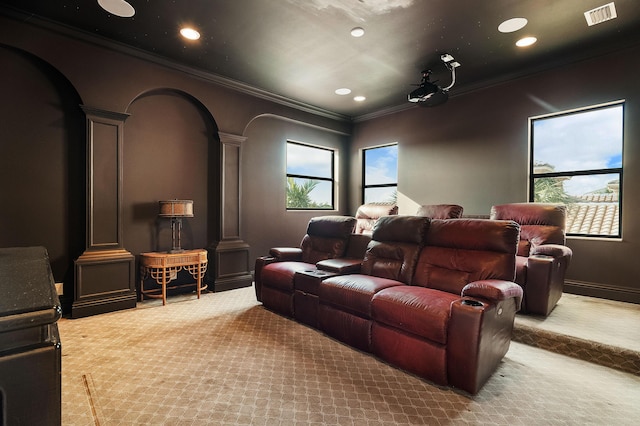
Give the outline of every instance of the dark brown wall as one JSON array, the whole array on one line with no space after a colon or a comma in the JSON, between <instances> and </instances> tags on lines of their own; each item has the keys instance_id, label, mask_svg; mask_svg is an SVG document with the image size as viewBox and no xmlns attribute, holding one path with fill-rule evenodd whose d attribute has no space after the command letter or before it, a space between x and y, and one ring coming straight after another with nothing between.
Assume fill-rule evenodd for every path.
<instances>
[{"instance_id":1,"label":"dark brown wall","mask_svg":"<svg viewBox=\"0 0 640 426\"><path fill-rule=\"evenodd\" d=\"M125 123L124 174L124 244L127 249L135 253L166 250L171 249L171 232L169 219L158 219L158 200L187 199L194 201L194 218L183 219L183 230L181 234L182 247L187 248L207 247L209 209L208 205L209 181L209 167L215 173L220 171L219 163L215 159L209 164L209 153L219 151L219 142L214 135L216 130L211 118L198 109L198 105L185 95L171 91L156 91L139 97L133 102L127 112L131 114ZM210 184L216 185L218 178Z\"/></svg>"},{"instance_id":2,"label":"dark brown wall","mask_svg":"<svg viewBox=\"0 0 640 426\"><path fill-rule=\"evenodd\" d=\"M66 274L70 254L79 255L84 247L84 189L83 179L84 144L80 143L84 135L84 121L79 105L78 95L68 81L47 64L36 57L0 44L1 77L0 82L0 116L2 120L0 127L0 180L2 184L0 221L2 228L0 243L2 247L39 245L47 247L54 272L59 280Z\"/></svg>"},{"instance_id":3,"label":"dark brown wall","mask_svg":"<svg viewBox=\"0 0 640 426\"><path fill-rule=\"evenodd\" d=\"M170 244L168 223L157 219L157 200L185 197L194 200L195 218L184 219L183 248L209 247L216 244L220 236L221 159L218 131L247 138L241 145L241 238L251 246L253 258L261 253L276 234L279 242L296 245L304 232L281 218L284 204L277 204L284 189L284 167L264 163L272 151L283 152L287 138L339 148L347 156L347 136L352 124L270 101L222 86L200 74L177 71L169 64L151 62L84 41L0 16L0 113L3 119L0 133L2 198L0 246L44 245L50 253L55 281L69 280L73 275L73 261L85 248L85 121L80 105L129 115L124 124L123 175L123 247L135 255L144 251L167 249ZM300 214L294 222L307 223L309 215ZM342 192L340 205L345 209L347 190ZM348 178L344 162L342 177ZM238 194L227 198L237 200Z\"/></svg>"},{"instance_id":4,"label":"dark brown wall","mask_svg":"<svg viewBox=\"0 0 640 426\"><path fill-rule=\"evenodd\" d=\"M348 138L346 134L312 126L307 123L289 120L281 116L269 114L258 117L248 125L244 135L249 138L243 149L243 168L242 196L244 208L242 217L243 233L251 244L251 259L268 253L270 247L299 246L310 218L321 215L332 214L348 214L348 181L349 177ZM286 211L285 175L286 171L286 146L281 142L288 140L339 149L336 156L337 210L331 211Z\"/></svg>"},{"instance_id":5,"label":"dark brown wall","mask_svg":"<svg viewBox=\"0 0 640 426\"><path fill-rule=\"evenodd\" d=\"M468 215L488 215L493 204L527 201L528 163L528 117L622 99L626 99L623 193L623 239L614 241L570 238L567 244L574 250L574 259L568 273L572 291L640 302L640 264L636 261L640 246L640 226L635 214L640 206L640 191L636 190L640 182L640 87L637 83L637 72L640 67L640 48L635 48L469 93L453 97L443 106L432 108L419 107L355 124L352 150L352 193L359 194L360 190L361 156L361 148L384 143L399 142L399 187L400 213L414 213L418 204L453 203L462 205ZM464 67L460 67L457 80L464 81ZM350 206L353 210L361 200L352 197Z\"/></svg>"}]
</instances>

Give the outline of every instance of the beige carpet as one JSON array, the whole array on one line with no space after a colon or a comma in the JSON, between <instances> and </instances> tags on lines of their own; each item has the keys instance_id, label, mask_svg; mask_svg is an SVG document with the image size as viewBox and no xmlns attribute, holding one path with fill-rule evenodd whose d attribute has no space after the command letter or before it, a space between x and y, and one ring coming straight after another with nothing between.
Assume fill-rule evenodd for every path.
<instances>
[{"instance_id":1,"label":"beige carpet","mask_svg":"<svg viewBox=\"0 0 640 426\"><path fill-rule=\"evenodd\" d=\"M640 305L564 293L553 312L547 318L517 314L516 319L513 340L533 346L634 374L640 375Z\"/></svg>"},{"instance_id":2,"label":"beige carpet","mask_svg":"<svg viewBox=\"0 0 640 426\"><path fill-rule=\"evenodd\" d=\"M64 319L59 322L62 341L62 405L63 425L424 425L451 424L534 425L637 424L640 417L640 377L514 342L501 366L480 393L474 396L437 386L387 365L366 354L356 351L309 328L267 311L257 304L252 287L225 292L204 294L199 301L192 295L171 297L164 308L156 300L141 302L136 309L73 320Z\"/></svg>"}]
</instances>

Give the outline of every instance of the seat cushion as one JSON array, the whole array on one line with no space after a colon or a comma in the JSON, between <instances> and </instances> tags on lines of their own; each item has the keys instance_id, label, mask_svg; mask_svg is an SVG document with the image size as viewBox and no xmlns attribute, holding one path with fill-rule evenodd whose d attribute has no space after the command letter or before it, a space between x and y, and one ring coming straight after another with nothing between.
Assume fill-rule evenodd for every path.
<instances>
[{"instance_id":1,"label":"seat cushion","mask_svg":"<svg viewBox=\"0 0 640 426\"><path fill-rule=\"evenodd\" d=\"M374 295L371 304L371 314L374 321L441 344L447 344L447 331L451 308L451 304L456 300L460 299L460 296L434 289L410 286L400 286L384 289Z\"/></svg>"},{"instance_id":2,"label":"seat cushion","mask_svg":"<svg viewBox=\"0 0 640 426\"><path fill-rule=\"evenodd\" d=\"M379 291L389 287L398 286L404 286L404 284L394 280L389 279L357 274L328 278L320 283L319 291L320 303L330 305L347 312L350 312L367 318L371 318L370 311L371 298Z\"/></svg>"},{"instance_id":3,"label":"seat cushion","mask_svg":"<svg viewBox=\"0 0 640 426\"><path fill-rule=\"evenodd\" d=\"M262 285L265 287L275 288L286 292L293 293L294 289L294 276L297 271L310 270L315 269L315 265L303 262L284 261L286 262L276 262L268 264L262 269L261 276Z\"/></svg>"}]
</instances>

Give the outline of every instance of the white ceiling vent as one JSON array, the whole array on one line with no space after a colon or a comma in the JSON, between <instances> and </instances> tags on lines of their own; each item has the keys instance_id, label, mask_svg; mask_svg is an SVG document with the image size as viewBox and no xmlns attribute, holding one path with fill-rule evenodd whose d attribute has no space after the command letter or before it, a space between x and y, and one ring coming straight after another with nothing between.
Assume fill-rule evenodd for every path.
<instances>
[{"instance_id":1,"label":"white ceiling vent","mask_svg":"<svg viewBox=\"0 0 640 426\"><path fill-rule=\"evenodd\" d=\"M614 1L605 5L595 8L583 13L589 26L595 25L613 19L617 17Z\"/></svg>"}]
</instances>

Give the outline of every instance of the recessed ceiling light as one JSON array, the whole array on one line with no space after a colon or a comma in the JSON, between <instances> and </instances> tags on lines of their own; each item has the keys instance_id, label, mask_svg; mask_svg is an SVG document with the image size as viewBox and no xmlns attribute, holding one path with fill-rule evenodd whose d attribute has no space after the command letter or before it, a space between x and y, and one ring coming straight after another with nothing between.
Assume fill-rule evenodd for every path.
<instances>
[{"instance_id":1,"label":"recessed ceiling light","mask_svg":"<svg viewBox=\"0 0 640 426\"><path fill-rule=\"evenodd\" d=\"M529 36L531 37L525 37L521 39L516 42L516 46L520 47L524 47L532 45L537 42L537 38L535 37Z\"/></svg>"},{"instance_id":2,"label":"recessed ceiling light","mask_svg":"<svg viewBox=\"0 0 640 426\"><path fill-rule=\"evenodd\" d=\"M135 13L135 9L127 1L121 0L97 0L97 3L106 11L114 15L121 17L132 17Z\"/></svg>"},{"instance_id":3,"label":"recessed ceiling light","mask_svg":"<svg viewBox=\"0 0 640 426\"><path fill-rule=\"evenodd\" d=\"M339 95L347 95L351 93L351 90L347 88L340 88L335 90L335 93Z\"/></svg>"},{"instance_id":4,"label":"recessed ceiling light","mask_svg":"<svg viewBox=\"0 0 640 426\"><path fill-rule=\"evenodd\" d=\"M528 21L526 18L512 18L503 22L498 26L498 30L503 33L508 33L517 31L521 29L527 25Z\"/></svg>"},{"instance_id":5,"label":"recessed ceiling light","mask_svg":"<svg viewBox=\"0 0 640 426\"><path fill-rule=\"evenodd\" d=\"M363 28L359 27L356 27L351 30L351 35L354 37L361 37L363 36L365 32Z\"/></svg>"},{"instance_id":6,"label":"recessed ceiling light","mask_svg":"<svg viewBox=\"0 0 640 426\"><path fill-rule=\"evenodd\" d=\"M508 19L498 26L498 30L502 33L511 33L522 29L526 26L529 21L525 18L512 18Z\"/></svg>"},{"instance_id":7,"label":"recessed ceiling light","mask_svg":"<svg viewBox=\"0 0 640 426\"><path fill-rule=\"evenodd\" d=\"M196 30L191 28L185 27L180 30L180 34L185 38L189 39L190 40L196 40L200 38L200 33Z\"/></svg>"},{"instance_id":8,"label":"recessed ceiling light","mask_svg":"<svg viewBox=\"0 0 640 426\"><path fill-rule=\"evenodd\" d=\"M358 102L362 102L366 100L366 97L364 96L358 95L360 96L356 96L352 99L354 99L354 101Z\"/></svg>"}]
</instances>

